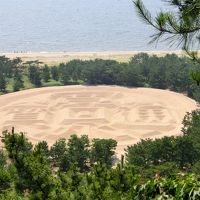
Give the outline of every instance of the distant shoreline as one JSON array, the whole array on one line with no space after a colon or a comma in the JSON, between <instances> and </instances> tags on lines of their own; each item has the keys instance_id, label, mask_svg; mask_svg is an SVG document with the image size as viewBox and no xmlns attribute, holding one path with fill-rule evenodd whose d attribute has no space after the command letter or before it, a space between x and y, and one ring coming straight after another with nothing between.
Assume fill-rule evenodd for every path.
<instances>
[{"instance_id":1,"label":"distant shoreline","mask_svg":"<svg viewBox=\"0 0 200 200\"><path fill-rule=\"evenodd\" d=\"M139 53L147 53L150 55L156 55L160 57L164 56L167 54L171 54L173 53L178 55L179 56L183 56L186 54L181 50L171 51L167 50L169 51L112 51L92 52L22 52L0 53L0 57L4 55L9 58L14 59L12 58L20 57L23 61L38 60L46 64L55 65L59 63L65 62L69 62L71 60L77 59L84 60L105 59L110 59L115 60L121 62L127 62L131 59L130 58Z\"/></svg>"}]
</instances>

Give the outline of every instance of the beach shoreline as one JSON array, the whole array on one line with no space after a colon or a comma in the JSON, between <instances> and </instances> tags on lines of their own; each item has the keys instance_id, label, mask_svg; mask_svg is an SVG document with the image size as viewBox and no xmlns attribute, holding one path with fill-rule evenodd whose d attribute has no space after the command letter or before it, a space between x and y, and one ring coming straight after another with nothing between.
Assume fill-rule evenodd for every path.
<instances>
[{"instance_id":1,"label":"beach shoreline","mask_svg":"<svg viewBox=\"0 0 200 200\"><path fill-rule=\"evenodd\" d=\"M164 56L167 54L173 54L173 53L179 56L183 56L186 54L181 50L171 51L167 50L169 51L114 51L84 52L10 52L0 53L0 56L5 56L11 59L13 59L17 57L21 58L24 62L32 60L38 60L44 63L44 64L55 65L64 62L68 62L75 59L85 60L104 59L115 60L119 62L128 62L131 58L137 54L142 53L146 53L150 55L156 55L160 57Z\"/></svg>"}]
</instances>

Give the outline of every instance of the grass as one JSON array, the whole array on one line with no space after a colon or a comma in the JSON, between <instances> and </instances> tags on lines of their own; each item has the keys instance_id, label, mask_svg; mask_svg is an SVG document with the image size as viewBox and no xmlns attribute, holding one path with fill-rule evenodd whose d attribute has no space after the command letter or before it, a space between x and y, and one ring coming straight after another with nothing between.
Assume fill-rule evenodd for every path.
<instances>
[{"instance_id":1,"label":"grass","mask_svg":"<svg viewBox=\"0 0 200 200\"><path fill-rule=\"evenodd\" d=\"M23 90L35 88L35 85L32 84L29 79L27 75L23 75L22 79L24 83L24 88L20 89ZM52 79L51 79L47 82L43 82L42 80L42 86L40 87L49 87L56 86L60 86L64 85L59 81L56 81ZM13 92L13 89L14 79L12 78L8 79L7 80L6 93L9 93ZM5 94L5 93L1 92L0 95Z\"/></svg>"},{"instance_id":2,"label":"grass","mask_svg":"<svg viewBox=\"0 0 200 200\"><path fill-rule=\"evenodd\" d=\"M47 82L42 82L42 87L46 87L57 86L62 86L63 85L60 81L56 81L52 79L51 79Z\"/></svg>"},{"instance_id":3,"label":"grass","mask_svg":"<svg viewBox=\"0 0 200 200\"><path fill-rule=\"evenodd\" d=\"M24 75L23 74L23 78L22 78L24 82L24 89L28 89L35 88L35 86L29 81L28 76Z\"/></svg>"},{"instance_id":4,"label":"grass","mask_svg":"<svg viewBox=\"0 0 200 200\"><path fill-rule=\"evenodd\" d=\"M13 78L11 78L7 80L6 90L8 93L13 92L13 85L14 81Z\"/></svg>"},{"instance_id":5,"label":"grass","mask_svg":"<svg viewBox=\"0 0 200 200\"><path fill-rule=\"evenodd\" d=\"M47 87L60 86L64 86L64 84L62 82L54 80L55 79L51 79L47 82L44 82L42 79L42 83L41 87ZM36 88L35 85L32 84L29 79L27 75L23 75L22 79L24 83L24 88L20 88L22 89L19 91L30 89ZM7 78L6 92L0 92L0 95L7 94L5 93L10 93L14 92L13 90L14 80L13 78L9 78L8 80ZM84 82L80 80L78 80L75 82L72 80L71 79L67 85L75 85L84 84Z\"/></svg>"}]
</instances>

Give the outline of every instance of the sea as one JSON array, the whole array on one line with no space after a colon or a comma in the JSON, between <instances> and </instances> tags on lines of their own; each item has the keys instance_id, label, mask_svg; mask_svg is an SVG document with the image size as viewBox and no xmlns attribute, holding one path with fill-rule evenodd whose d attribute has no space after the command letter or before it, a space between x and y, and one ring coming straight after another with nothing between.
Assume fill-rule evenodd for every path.
<instances>
[{"instance_id":1,"label":"sea","mask_svg":"<svg viewBox=\"0 0 200 200\"><path fill-rule=\"evenodd\" d=\"M149 44L151 35L155 33L154 29L142 22L142 21L138 16L134 7L132 0L0 0L0 52L83 52L106 51L140 51L167 50L174 49L164 42L160 42L156 44ZM166 7L166 3L161 0L142 0L148 9L152 12L154 17L160 10L172 9L170 7Z\"/></svg>"}]
</instances>

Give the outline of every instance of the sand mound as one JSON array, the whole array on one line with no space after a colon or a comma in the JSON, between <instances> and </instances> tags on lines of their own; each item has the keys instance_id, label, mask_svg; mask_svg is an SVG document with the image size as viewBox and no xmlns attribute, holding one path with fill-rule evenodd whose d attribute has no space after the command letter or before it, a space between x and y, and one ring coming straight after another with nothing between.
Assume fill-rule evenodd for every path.
<instances>
[{"instance_id":1,"label":"sand mound","mask_svg":"<svg viewBox=\"0 0 200 200\"><path fill-rule=\"evenodd\" d=\"M161 137L165 135L173 135L180 134L182 119L186 113L196 108L196 102L181 94L163 90L142 88L136 89L131 89L113 86L96 86L92 87L80 86L68 86L66 87L57 87L34 89L0 96L0 131L10 129L13 125L16 130L26 132L29 139L34 143L43 140L48 141L50 145L60 138L68 138L72 134L79 134L77 135L87 134L91 138L112 138L118 140L118 147L117 152L120 154L126 146L136 143L141 138L148 138Z\"/></svg>"}]
</instances>

